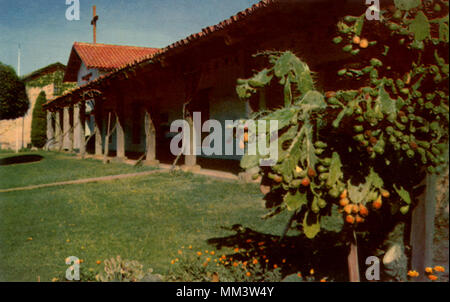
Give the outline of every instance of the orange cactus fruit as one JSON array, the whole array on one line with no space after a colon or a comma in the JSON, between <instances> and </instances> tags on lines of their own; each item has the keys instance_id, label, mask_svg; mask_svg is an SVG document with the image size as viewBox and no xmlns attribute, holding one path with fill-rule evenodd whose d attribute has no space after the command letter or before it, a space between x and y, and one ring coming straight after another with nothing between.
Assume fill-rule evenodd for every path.
<instances>
[{"instance_id":1,"label":"orange cactus fruit","mask_svg":"<svg viewBox=\"0 0 450 302\"><path fill-rule=\"evenodd\" d=\"M334 91L328 91L325 93L325 97L327 98L336 97L336 92Z\"/></svg>"},{"instance_id":2,"label":"orange cactus fruit","mask_svg":"<svg viewBox=\"0 0 450 302\"><path fill-rule=\"evenodd\" d=\"M310 185L310 181L309 177L305 177L301 182L302 185L306 187Z\"/></svg>"},{"instance_id":3,"label":"orange cactus fruit","mask_svg":"<svg viewBox=\"0 0 450 302\"><path fill-rule=\"evenodd\" d=\"M363 223L364 222L364 218L360 217L362 216L356 215L356 222L359 223Z\"/></svg>"},{"instance_id":4,"label":"orange cactus fruit","mask_svg":"<svg viewBox=\"0 0 450 302\"><path fill-rule=\"evenodd\" d=\"M365 217L366 216L370 213L369 212L366 206L365 208L365 205L360 205L359 208L359 213L363 216Z\"/></svg>"},{"instance_id":5,"label":"orange cactus fruit","mask_svg":"<svg viewBox=\"0 0 450 302\"><path fill-rule=\"evenodd\" d=\"M361 48L367 48L369 45L369 43L367 39L361 39L359 45Z\"/></svg>"},{"instance_id":6,"label":"orange cactus fruit","mask_svg":"<svg viewBox=\"0 0 450 302\"><path fill-rule=\"evenodd\" d=\"M362 39L358 36L354 36L352 41L353 41L354 44L360 44L361 40Z\"/></svg>"},{"instance_id":7,"label":"orange cactus fruit","mask_svg":"<svg viewBox=\"0 0 450 302\"><path fill-rule=\"evenodd\" d=\"M340 198L342 199L347 198L347 193L348 193L347 189L343 189L345 190L340 194Z\"/></svg>"},{"instance_id":8,"label":"orange cactus fruit","mask_svg":"<svg viewBox=\"0 0 450 302\"><path fill-rule=\"evenodd\" d=\"M373 203L374 210L375 209L380 209L382 205L382 199L380 195Z\"/></svg>"},{"instance_id":9,"label":"orange cactus fruit","mask_svg":"<svg viewBox=\"0 0 450 302\"><path fill-rule=\"evenodd\" d=\"M248 139L249 137L247 132L245 132L243 137L243 141L246 142L248 142Z\"/></svg>"},{"instance_id":10,"label":"orange cactus fruit","mask_svg":"<svg viewBox=\"0 0 450 302\"><path fill-rule=\"evenodd\" d=\"M349 204L344 207L344 211L348 214L351 214L352 210L352 206L353 205Z\"/></svg>"},{"instance_id":11,"label":"orange cactus fruit","mask_svg":"<svg viewBox=\"0 0 450 302\"><path fill-rule=\"evenodd\" d=\"M437 276L433 275L428 275L428 279L433 280L431 281L435 281L439 278Z\"/></svg>"},{"instance_id":12,"label":"orange cactus fruit","mask_svg":"<svg viewBox=\"0 0 450 302\"><path fill-rule=\"evenodd\" d=\"M347 206L350 202L348 198L344 197L345 198L341 198L340 201L340 205L343 207Z\"/></svg>"},{"instance_id":13,"label":"orange cactus fruit","mask_svg":"<svg viewBox=\"0 0 450 302\"><path fill-rule=\"evenodd\" d=\"M381 193L382 197L387 198L391 197L390 196L390 195L389 191L385 190L381 190Z\"/></svg>"},{"instance_id":14,"label":"orange cactus fruit","mask_svg":"<svg viewBox=\"0 0 450 302\"><path fill-rule=\"evenodd\" d=\"M312 178L316 176L316 173L314 169L310 167L308 169L308 176Z\"/></svg>"},{"instance_id":15,"label":"orange cactus fruit","mask_svg":"<svg viewBox=\"0 0 450 302\"><path fill-rule=\"evenodd\" d=\"M359 206L357 204L353 204L352 207L352 213L356 214L357 213L359 212Z\"/></svg>"},{"instance_id":16,"label":"orange cactus fruit","mask_svg":"<svg viewBox=\"0 0 450 302\"><path fill-rule=\"evenodd\" d=\"M283 179L281 176L277 175L274 177L274 181L277 183L281 183Z\"/></svg>"},{"instance_id":17,"label":"orange cactus fruit","mask_svg":"<svg viewBox=\"0 0 450 302\"><path fill-rule=\"evenodd\" d=\"M346 222L350 224L354 224L355 220L355 218L351 215L347 215L346 218Z\"/></svg>"}]
</instances>

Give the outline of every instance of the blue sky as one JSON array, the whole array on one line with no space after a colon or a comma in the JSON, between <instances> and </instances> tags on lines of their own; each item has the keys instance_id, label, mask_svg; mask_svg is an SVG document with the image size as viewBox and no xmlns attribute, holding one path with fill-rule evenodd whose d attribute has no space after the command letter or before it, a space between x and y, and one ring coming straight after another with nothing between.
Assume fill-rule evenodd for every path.
<instances>
[{"instance_id":1,"label":"blue sky","mask_svg":"<svg viewBox=\"0 0 450 302\"><path fill-rule=\"evenodd\" d=\"M92 27L90 23L92 16L92 6L96 4L99 17L97 31L97 43L158 47L164 47L193 33L198 32L206 26L213 25L260 1L257 0L105 0L80 0L80 21L66 21L65 14L67 9L66 0L0 0L0 62L17 68L17 60L18 44L21 44L21 75L26 74L57 61L66 65L73 41L92 42Z\"/></svg>"}]
</instances>

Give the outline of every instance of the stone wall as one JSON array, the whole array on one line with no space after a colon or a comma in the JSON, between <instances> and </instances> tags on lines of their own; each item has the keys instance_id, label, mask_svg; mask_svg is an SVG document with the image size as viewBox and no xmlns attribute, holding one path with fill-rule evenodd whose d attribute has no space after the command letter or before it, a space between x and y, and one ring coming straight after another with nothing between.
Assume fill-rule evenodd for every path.
<instances>
[{"instance_id":1,"label":"stone wall","mask_svg":"<svg viewBox=\"0 0 450 302\"><path fill-rule=\"evenodd\" d=\"M30 102L30 107L28 111L24 117L13 120L8 120L0 121L0 149L10 149L15 150L17 143L17 134L19 131L19 137L18 142L19 150L21 146L26 147L31 144L31 130L32 114L36 100L42 90L45 92L47 99L53 98L54 88L54 83L42 87L27 87L26 90L28 98ZM23 131L23 137L21 136Z\"/></svg>"}]
</instances>

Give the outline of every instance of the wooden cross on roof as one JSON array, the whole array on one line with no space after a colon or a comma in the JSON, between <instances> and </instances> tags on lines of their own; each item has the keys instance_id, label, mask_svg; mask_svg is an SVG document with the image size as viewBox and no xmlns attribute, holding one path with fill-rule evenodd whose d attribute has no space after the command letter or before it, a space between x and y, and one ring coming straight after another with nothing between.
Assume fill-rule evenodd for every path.
<instances>
[{"instance_id":1,"label":"wooden cross on roof","mask_svg":"<svg viewBox=\"0 0 450 302\"><path fill-rule=\"evenodd\" d=\"M91 24L93 27L93 43L96 44L96 25L99 17L96 14L96 7L94 4L93 9L93 19L91 20Z\"/></svg>"}]
</instances>

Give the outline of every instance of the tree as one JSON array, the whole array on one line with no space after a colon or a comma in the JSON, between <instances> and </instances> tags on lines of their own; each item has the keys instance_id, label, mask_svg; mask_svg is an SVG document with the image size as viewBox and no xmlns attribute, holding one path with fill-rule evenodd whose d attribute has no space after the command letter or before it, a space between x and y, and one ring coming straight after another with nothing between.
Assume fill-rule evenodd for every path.
<instances>
[{"instance_id":1,"label":"tree","mask_svg":"<svg viewBox=\"0 0 450 302\"><path fill-rule=\"evenodd\" d=\"M29 108L29 101L26 94L25 85L19 78L13 68L9 66L5 65L0 62L0 120L4 120L15 119L21 117L25 115Z\"/></svg>"},{"instance_id":2,"label":"tree","mask_svg":"<svg viewBox=\"0 0 450 302\"><path fill-rule=\"evenodd\" d=\"M448 162L446 158L449 138L449 105L448 8L439 1L419 1L399 0L385 12L380 22L365 22L365 16L347 16L337 24L338 35L332 41L355 59L336 70L335 91L321 92L317 90L309 66L290 52L266 52L269 66L248 79L238 79L237 94L244 99L249 99L263 87L282 84L284 91L284 107L273 111L262 111L255 114L254 120L278 120L278 159L273 167L261 167L258 174L262 176L261 191L265 194L266 206L273 210L265 216L270 217L289 210L293 215L286 230L293 224L309 239L320 237L320 231L337 233L336 239L343 241L350 246L349 260L357 254L356 238L370 245L369 238L376 239L389 233L392 225L409 220L410 211L415 205L422 189L419 185L426 173L439 173ZM255 168L267 155L245 155L240 164L245 169ZM241 141L251 143L258 137L249 131ZM351 279L359 279L358 270L350 270Z\"/></svg>"},{"instance_id":3,"label":"tree","mask_svg":"<svg viewBox=\"0 0 450 302\"><path fill-rule=\"evenodd\" d=\"M45 144L47 140L47 120L46 113L43 109L42 105L47 101L46 96L43 90L39 95L36 101L32 115L31 135L31 139L32 145L38 148L42 148Z\"/></svg>"}]
</instances>

